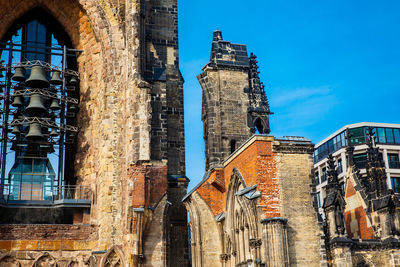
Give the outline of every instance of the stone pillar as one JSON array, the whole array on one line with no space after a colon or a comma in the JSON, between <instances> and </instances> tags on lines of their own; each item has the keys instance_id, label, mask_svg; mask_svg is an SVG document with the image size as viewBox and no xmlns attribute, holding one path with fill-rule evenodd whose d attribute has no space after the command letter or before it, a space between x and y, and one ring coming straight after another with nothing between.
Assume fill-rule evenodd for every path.
<instances>
[{"instance_id":1,"label":"stone pillar","mask_svg":"<svg viewBox=\"0 0 400 267\"><path fill-rule=\"evenodd\" d=\"M268 218L261 221L262 225L262 233L263 231L262 243L265 252L264 259L261 260L266 263L266 266L275 267L289 266L289 261L288 244L286 222L287 224L287 219L278 217Z\"/></svg>"}]
</instances>

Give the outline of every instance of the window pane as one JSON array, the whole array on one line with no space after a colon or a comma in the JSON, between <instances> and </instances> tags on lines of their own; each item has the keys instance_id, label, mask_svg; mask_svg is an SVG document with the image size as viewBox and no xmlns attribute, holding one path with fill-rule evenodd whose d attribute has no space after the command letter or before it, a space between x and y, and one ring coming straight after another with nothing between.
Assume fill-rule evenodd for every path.
<instances>
[{"instance_id":1,"label":"window pane","mask_svg":"<svg viewBox=\"0 0 400 267\"><path fill-rule=\"evenodd\" d=\"M399 129L393 129L395 142L396 144L400 144L400 136Z\"/></svg>"},{"instance_id":2,"label":"window pane","mask_svg":"<svg viewBox=\"0 0 400 267\"><path fill-rule=\"evenodd\" d=\"M381 143L386 143L385 133L384 128L377 128L378 130L378 142Z\"/></svg>"},{"instance_id":3,"label":"window pane","mask_svg":"<svg viewBox=\"0 0 400 267\"><path fill-rule=\"evenodd\" d=\"M394 141L393 132L391 128L385 128L386 138L387 143L394 143Z\"/></svg>"},{"instance_id":4,"label":"window pane","mask_svg":"<svg viewBox=\"0 0 400 267\"><path fill-rule=\"evenodd\" d=\"M349 129L350 134L352 135L351 140L352 144L356 144L365 143L365 137L364 128L362 127L358 127L360 128Z\"/></svg>"}]
</instances>

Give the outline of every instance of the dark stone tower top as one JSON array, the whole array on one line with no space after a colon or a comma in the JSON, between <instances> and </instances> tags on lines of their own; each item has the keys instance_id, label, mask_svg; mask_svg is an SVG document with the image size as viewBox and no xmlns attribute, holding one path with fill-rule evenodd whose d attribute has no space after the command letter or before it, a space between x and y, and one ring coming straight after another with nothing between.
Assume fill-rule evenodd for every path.
<instances>
[{"instance_id":1,"label":"dark stone tower top","mask_svg":"<svg viewBox=\"0 0 400 267\"><path fill-rule=\"evenodd\" d=\"M260 80L256 58L255 54L248 55L246 44L236 44L223 40L221 31L218 30L213 33L213 37L210 60L203 68L203 73L197 76L203 90L202 118L204 129L206 164L206 170L219 165L238 147L254 133L267 134L270 132L269 121L270 109L263 85Z\"/></svg>"}]
</instances>

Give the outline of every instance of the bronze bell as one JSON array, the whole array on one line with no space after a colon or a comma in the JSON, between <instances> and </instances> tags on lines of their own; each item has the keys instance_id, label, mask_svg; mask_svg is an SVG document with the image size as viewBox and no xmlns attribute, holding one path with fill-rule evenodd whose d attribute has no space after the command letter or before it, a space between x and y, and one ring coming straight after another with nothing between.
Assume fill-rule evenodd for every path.
<instances>
[{"instance_id":1,"label":"bronze bell","mask_svg":"<svg viewBox=\"0 0 400 267\"><path fill-rule=\"evenodd\" d=\"M77 77L73 76L70 81L69 83L72 85L77 85L78 84L78 80Z\"/></svg>"},{"instance_id":2,"label":"bronze bell","mask_svg":"<svg viewBox=\"0 0 400 267\"><path fill-rule=\"evenodd\" d=\"M17 125L15 125L12 130L11 133L15 134L19 134L20 132L19 126Z\"/></svg>"},{"instance_id":3,"label":"bronze bell","mask_svg":"<svg viewBox=\"0 0 400 267\"><path fill-rule=\"evenodd\" d=\"M22 105L22 101L20 96L15 96L11 105L14 107L21 107Z\"/></svg>"},{"instance_id":4,"label":"bronze bell","mask_svg":"<svg viewBox=\"0 0 400 267\"><path fill-rule=\"evenodd\" d=\"M31 73L29 78L27 79L25 83L30 87L37 88L44 88L49 86L49 82L46 77L46 73L44 68L42 66L38 65L34 65L31 70Z\"/></svg>"},{"instance_id":5,"label":"bronze bell","mask_svg":"<svg viewBox=\"0 0 400 267\"><path fill-rule=\"evenodd\" d=\"M50 81L51 84L54 85L61 85L63 84L63 80L61 78L61 72L57 70L53 71L52 77Z\"/></svg>"},{"instance_id":6,"label":"bronze bell","mask_svg":"<svg viewBox=\"0 0 400 267\"><path fill-rule=\"evenodd\" d=\"M54 128L53 127L50 133L50 136L54 137L59 135L56 129Z\"/></svg>"},{"instance_id":7,"label":"bronze bell","mask_svg":"<svg viewBox=\"0 0 400 267\"><path fill-rule=\"evenodd\" d=\"M21 82L25 81L25 71L24 67L18 66L20 67L15 67L15 72L13 76L12 75L12 80L15 81Z\"/></svg>"},{"instance_id":8,"label":"bronze bell","mask_svg":"<svg viewBox=\"0 0 400 267\"><path fill-rule=\"evenodd\" d=\"M29 131L26 137L29 140L39 140L44 138L44 137L41 130L41 125L38 123L31 123L29 127Z\"/></svg>"},{"instance_id":9,"label":"bronze bell","mask_svg":"<svg viewBox=\"0 0 400 267\"><path fill-rule=\"evenodd\" d=\"M37 94L34 94L30 96L30 99L29 104L26 108L26 111L29 113L37 113L46 112L47 110L43 103L41 95Z\"/></svg>"},{"instance_id":10,"label":"bronze bell","mask_svg":"<svg viewBox=\"0 0 400 267\"><path fill-rule=\"evenodd\" d=\"M50 107L51 110L59 110L60 108L60 107L59 103L57 99L53 99L51 104Z\"/></svg>"}]
</instances>

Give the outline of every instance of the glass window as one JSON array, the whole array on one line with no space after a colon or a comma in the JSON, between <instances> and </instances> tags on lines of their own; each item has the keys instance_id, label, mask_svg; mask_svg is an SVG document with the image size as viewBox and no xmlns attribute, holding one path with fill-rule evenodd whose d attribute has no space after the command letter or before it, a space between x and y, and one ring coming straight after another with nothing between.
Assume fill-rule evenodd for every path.
<instances>
[{"instance_id":1,"label":"glass window","mask_svg":"<svg viewBox=\"0 0 400 267\"><path fill-rule=\"evenodd\" d=\"M388 154L388 160L389 168L399 169L400 168L399 155L397 154Z\"/></svg>"},{"instance_id":2,"label":"glass window","mask_svg":"<svg viewBox=\"0 0 400 267\"><path fill-rule=\"evenodd\" d=\"M319 191L317 194L317 200L318 208L321 208L322 207L321 194Z\"/></svg>"},{"instance_id":3,"label":"glass window","mask_svg":"<svg viewBox=\"0 0 400 267\"><path fill-rule=\"evenodd\" d=\"M393 130L390 128L385 128L386 138L386 142L389 143L394 143L394 141Z\"/></svg>"},{"instance_id":4,"label":"glass window","mask_svg":"<svg viewBox=\"0 0 400 267\"><path fill-rule=\"evenodd\" d=\"M350 134L352 134L351 140L352 144L359 144L364 143L366 142L365 135L364 127L358 127L360 128L349 129Z\"/></svg>"},{"instance_id":5,"label":"glass window","mask_svg":"<svg viewBox=\"0 0 400 267\"><path fill-rule=\"evenodd\" d=\"M347 146L347 141L345 137L346 137L346 133L344 132L340 134L341 137L342 147Z\"/></svg>"},{"instance_id":6,"label":"glass window","mask_svg":"<svg viewBox=\"0 0 400 267\"><path fill-rule=\"evenodd\" d=\"M340 159L339 158L337 165L337 173L339 174L343 172L342 164L342 160Z\"/></svg>"},{"instance_id":7,"label":"glass window","mask_svg":"<svg viewBox=\"0 0 400 267\"><path fill-rule=\"evenodd\" d=\"M321 183L325 182L327 179L327 170L328 169L324 168L322 169L321 182Z\"/></svg>"},{"instance_id":8,"label":"glass window","mask_svg":"<svg viewBox=\"0 0 400 267\"><path fill-rule=\"evenodd\" d=\"M392 190L396 193L400 193L400 177L391 177Z\"/></svg>"},{"instance_id":9,"label":"glass window","mask_svg":"<svg viewBox=\"0 0 400 267\"><path fill-rule=\"evenodd\" d=\"M361 169L366 168L367 159L367 155L364 153L362 154L358 154L354 155L354 163L357 168Z\"/></svg>"},{"instance_id":10,"label":"glass window","mask_svg":"<svg viewBox=\"0 0 400 267\"><path fill-rule=\"evenodd\" d=\"M399 129L393 129L394 135L394 140L396 144L400 144L400 136Z\"/></svg>"},{"instance_id":11,"label":"glass window","mask_svg":"<svg viewBox=\"0 0 400 267\"><path fill-rule=\"evenodd\" d=\"M317 170L314 175L314 177L316 184L319 184L319 173Z\"/></svg>"},{"instance_id":12,"label":"glass window","mask_svg":"<svg viewBox=\"0 0 400 267\"><path fill-rule=\"evenodd\" d=\"M378 142L381 143L386 143L385 132L384 128L377 128L378 132L377 130L378 134Z\"/></svg>"},{"instance_id":13,"label":"glass window","mask_svg":"<svg viewBox=\"0 0 400 267\"><path fill-rule=\"evenodd\" d=\"M328 141L328 154L334 152L334 150L333 139L332 139Z\"/></svg>"},{"instance_id":14,"label":"glass window","mask_svg":"<svg viewBox=\"0 0 400 267\"><path fill-rule=\"evenodd\" d=\"M343 182L340 183L341 191L342 195L346 194L345 193L345 183Z\"/></svg>"}]
</instances>

